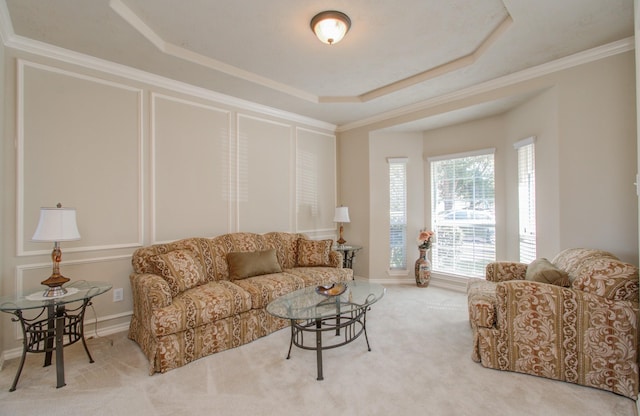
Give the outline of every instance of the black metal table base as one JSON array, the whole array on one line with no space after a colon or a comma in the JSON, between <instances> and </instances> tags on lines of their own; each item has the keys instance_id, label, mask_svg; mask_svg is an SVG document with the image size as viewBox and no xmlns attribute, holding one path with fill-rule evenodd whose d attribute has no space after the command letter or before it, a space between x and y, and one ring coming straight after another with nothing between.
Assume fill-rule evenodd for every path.
<instances>
[{"instance_id":1,"label":"black metal table base","mask_svg":"<svg viewBox=\"0 0 640 416\"><path fill-rule=\"evenodd\" d=\"M364 333L368 351L372 351L371 350L366 330L366 314L368 306L356 308L344 313L340 312L333 316L322 318L303 320L291 320L291 337L287 359L291 357L292 346L295 345L303 350L316 350L317 370L317 380L324 380L323 373L322 351L343 346L357 339L360 335ZM323 333L330 332L335 331L335 337L342 336L338 342L327 345L323 345L322 338ZM305 345L304 333L315 334L315 342L313 346L309 345ZM341 306L349 303L340 302Z\"/></svg>"},{"instance_id":2,"label":"black metal table base","mask_svg":"<svg viewBox=\"0 0 640 416\"><path fill-rule=\"evenodd\" d=\"M66 385L64 371L64 356L63 351L64 347L75 343L81 340L90 362L94 362L87 345L84 335L84 318L86 307L91 304L90 299L85 299L80 307L68 311L63 304L57 306L53 304L46 306L35 318L29 319L24 317L20 309L12 313L18 318L11 318L15 322L19 322L21 326L23 335L23 350L19 366L9 392L15 391L25 362L27 353L45 353L44 367L50 366L54 350L56 354L56 374L57 382L56 387L60 388ZM39 319L46 313L46 318ZM65 335L67 338L65 344Z\"/></svg>"}]
</instances>

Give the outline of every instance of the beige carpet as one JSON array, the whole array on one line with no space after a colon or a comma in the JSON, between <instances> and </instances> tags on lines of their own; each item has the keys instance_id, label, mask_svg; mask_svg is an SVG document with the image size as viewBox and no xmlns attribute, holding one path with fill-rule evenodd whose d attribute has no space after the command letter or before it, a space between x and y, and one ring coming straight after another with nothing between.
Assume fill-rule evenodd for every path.
<instances>
[{"instance_id":1,"label":"beige carpet","mask_svg":"<svg viewBox=\"0 0 640 416\"><path fill-rule=\"evenodd\" d=\"M388 286L386 296L368 313L368 330L372 351L367 353L364 337L346 346L324 352L324 381L316 381L315 352L293 348L291 360L285 360L290 332L285 329L242 347L210 356L168 373L149 376L147 361L135 343L127 339L124 333L90 340L89 345L96 362L90 365L80 343L65 349L66 387L55 389L55 366L42 368L42 354L30 354L16 392L8 393L19 360L11 360L0 373L0 415L382 415L581 415L636 415L635 401L608 392L526 375L486 369L470 360L471 333L468 323L465 295L433 287Z\"/></svg>"}]
</instances>

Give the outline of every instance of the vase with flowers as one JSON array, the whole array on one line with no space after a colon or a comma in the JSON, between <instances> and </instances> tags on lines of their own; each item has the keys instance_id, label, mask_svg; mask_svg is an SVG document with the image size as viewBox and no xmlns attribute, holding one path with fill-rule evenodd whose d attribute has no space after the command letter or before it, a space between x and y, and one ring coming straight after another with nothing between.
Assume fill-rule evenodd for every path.
<instances>
[{"instance_id":1,"label":"vase with flowers","mask_svg":"<svg viewBox=\"0 0 640 416\"><path fill-rule=\"evenodd\" d=\"M431 263L428 254L433 242L434 233L425 229L421 229L417 241L420 255L415 264L415 276L417 287L427 287L430 281L431 275Z\"/></svg>"}]
</instances>

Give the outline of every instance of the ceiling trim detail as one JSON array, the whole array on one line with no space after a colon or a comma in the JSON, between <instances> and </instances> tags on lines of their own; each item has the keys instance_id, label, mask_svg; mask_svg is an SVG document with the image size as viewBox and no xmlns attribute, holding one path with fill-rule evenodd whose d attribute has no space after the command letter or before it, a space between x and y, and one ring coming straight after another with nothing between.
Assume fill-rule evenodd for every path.
<instances>
[{"instance_id":1,"label":"ceiling trim detail","mask_svg":"<svg viewBox=\"0 0 640 416\"><path fill-rule=\"evenodd\" d=\"M236 67L165 41L121 0L110 0L109 5L117 14L164 54L200 65L295 97L314 103L364 103L415 85L428 80L474 64L477 60L512 24L513 20L507 10L505 17L478 46L475 50L468 54L413 75L355 96L318 96L313 94Z\"/></svg>"},{"instance_id":2,"label":"ceiling trim detail","mask_svg":"<svg viewBox=\"0 0 640 416\"><path fill-rule=\"evenodd\" d=\"M556 72L630 51L635 50L635 38L633 36L627 38L543 64L466 88L383 113L351 123L344 124L338 127L337 132L339 133L400 117L409 116L414 113L459 100L469 98L484 93L550 74Z\"/></svg>"}]
</instances>

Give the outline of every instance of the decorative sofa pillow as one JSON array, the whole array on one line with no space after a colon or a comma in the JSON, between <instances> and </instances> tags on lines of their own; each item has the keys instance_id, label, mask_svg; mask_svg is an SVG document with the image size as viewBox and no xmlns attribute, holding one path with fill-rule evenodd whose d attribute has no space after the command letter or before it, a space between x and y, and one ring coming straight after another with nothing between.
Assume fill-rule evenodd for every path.
<instances>
[{"instance_id":1,"label":"decorative sofa pillow","mask_svg":"<svg viewBox=\"0 0 640 416\"><path fill-rule=\"evenodd\" d=\"M527 267L525 276L525 280L551 284L559 286L568 287L570 286L569 275L564 271L556 267L546 258L539 258L530 263Z\"/></svg>"},{"instance_id":2,"label":"decorative sofa pillow","mask_svg":"<svg viewBox=\"0 0 640 416\"><path fill-rule=\"evenodd\" d=\"M275 248L270 250L250 252L232 252L227 254L227 261L229 269L229 273L231 280L238 280L254 276L282 272L282 270L278 261Z\"/></svg>"},{"instance_id":3,"label":"decorative sofa pillow","mask_svg":"<svg viewBox=\"0 0 640 416\"><path fill-rule=\"evenodd\" d=\"M205 273L199 258L191 251L187 250L176 250L163 254L155 255L150 258L150 262L156 270L159 275L168 283L172 298L186 290L203 284L207 281Z\"/></svg>"},{"instance_id":4,"label":"decorative sofa pillow","mask_svg":"<svg viewBox=\"0 0 640 416\"><path fill-rule=\"evenodd\" d=\"M312 240L302 238L298 239L297 261L297 265L301 267L322 266L330 266L330 255L333 244L333 240L329 239L325 240Z\"/></svg>"}]
</instances>

